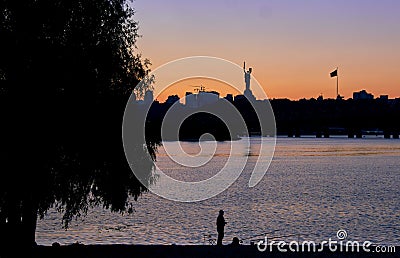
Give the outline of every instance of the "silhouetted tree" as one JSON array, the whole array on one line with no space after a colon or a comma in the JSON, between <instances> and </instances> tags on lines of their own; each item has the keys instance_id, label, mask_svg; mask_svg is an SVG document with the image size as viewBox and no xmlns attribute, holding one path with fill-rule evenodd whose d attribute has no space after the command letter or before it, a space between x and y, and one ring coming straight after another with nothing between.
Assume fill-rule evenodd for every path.
<instances>
[{"instance_id":1,"label":"silhouetted tree","mask_svg":"<svg viewBox=\"0 0 400 258\"><path fill-rule=\"evenodd\" d=\"M5 245L17 241L21 244L30 245L34 243L37 216L44 216L48 209L54 206L64 212L63 219L66 227L72 218L86 212L91 205L101 205L116 212L132 211L129 195L136 199L148 186L140 183L130 170L130 166L148 174L148 185L153 182L153 160L149 159L138 167L125 161L121 137L121 127L124 108L134 86L148 74L149 61L135 53L138 25L133 19L133 11L124 0L0 0L0 104L1 124L0 163L1 172L0 183L0 242ZM146 159L146 144L137 142L138 159ZM147 143L148 149L154 160L156 142L149 139Z\"/></svg>"}]
</instances>

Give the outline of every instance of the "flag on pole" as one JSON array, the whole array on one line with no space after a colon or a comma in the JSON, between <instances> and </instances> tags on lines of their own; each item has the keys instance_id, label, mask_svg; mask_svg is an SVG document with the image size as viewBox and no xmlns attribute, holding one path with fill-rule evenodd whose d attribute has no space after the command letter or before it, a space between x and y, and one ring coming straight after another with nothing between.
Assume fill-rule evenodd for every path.
<instances>
[{"instance_id":1,"label":"flag on pole","mask_svg":"<svg viewBox=\"0 0 400 258\"><path fill-rule=\"evenodd\" d=\"M330 73L330 77L337 77L338 75L338 71L336 68L336 70Z\"/></svg>"}]
</instances>

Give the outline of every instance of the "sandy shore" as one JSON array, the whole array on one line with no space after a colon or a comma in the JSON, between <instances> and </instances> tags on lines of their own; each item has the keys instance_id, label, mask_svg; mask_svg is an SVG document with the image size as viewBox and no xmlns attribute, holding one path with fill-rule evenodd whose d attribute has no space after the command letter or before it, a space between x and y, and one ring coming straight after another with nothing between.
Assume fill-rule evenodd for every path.
<instances>
[{"instance_id":1,"label":"sandy shore","mask_svg":"<svg viewBox=\"0 0 400 258\"><path fill-rule=\"evenodd\" d=\"M107 258L150 257L164 257L162 258L189 257L193 258L200 257L219 257L223 258L242 257L338 257L400 257L400 248L396 247L396 253L388 253L382 254L361 252L357 253L336 252L332 252L326 249L322 252L314 253L289 252L285 253L278 252L275 248L272 252L267 251L263 252L258 251L257 246L224 246L220 247L214 246L181 246L173 245L169 246L163 245L87 245L89 246L80 245L78 246L62 246L58 247L40 246L35 247L29 256L31 257L50 258L62 258L66 257L77 258L83 257L88 258L92 257Z\"/></svg>"}]
</instances>

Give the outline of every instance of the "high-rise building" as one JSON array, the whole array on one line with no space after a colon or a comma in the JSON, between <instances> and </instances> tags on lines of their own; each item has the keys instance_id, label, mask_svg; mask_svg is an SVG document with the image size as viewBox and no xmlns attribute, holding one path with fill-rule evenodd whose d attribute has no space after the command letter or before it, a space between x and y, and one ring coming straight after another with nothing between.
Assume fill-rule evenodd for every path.
<instances>
[{"instance_id":1,"label":"high-rise building","mask_svg":"<svg viewBox=\"0 0 400 258\"><path fill-rule=\"evenodd\" d=\"M219 98L219 93L215 91L207 91L201 90L196 94L195 94L191 92L186 92L185 99L185 104L187 107L196 108L206 105L212 104L218 102Z\"/></svg>"},{"instance_id":2,"label":"high-rise building","mask_svg":"<svg viewBox=\"0 0 400 258\"><path fill-rule=\"evenodd\" d=\"M191 92L186 92L185 97L185 104L187 107L196 108L198 107L197 99L196 95Z\"/></svg>"}]
</instances>

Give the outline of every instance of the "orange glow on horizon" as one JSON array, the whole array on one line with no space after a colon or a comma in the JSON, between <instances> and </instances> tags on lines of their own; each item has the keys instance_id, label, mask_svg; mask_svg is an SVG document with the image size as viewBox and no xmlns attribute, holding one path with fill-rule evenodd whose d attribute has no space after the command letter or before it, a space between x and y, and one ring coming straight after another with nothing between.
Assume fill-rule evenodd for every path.
<instances>
[{"instance_id":1,"label":"orange glow on horizon","mask_svg":"<svg viewBox=\"0 0 400 258\"><path fill-rule=\"evenodd\" d=\"M398 13L400 1L372 1L361 5L356 1L343 1L339 4L331 1L230 1L136 1L132 6L137 10L136 18L140 23L140 33L144 36L138 40L137 48L140 53L151 60L153 70L162 65L177 59L194 56L208 56L221 58L232 62L242 67L243 61L254 70L252 75L260 84L269 98L288 98L294 100L304 98L315 98L322 94L326 98L336 98L336 78L330 78L329 73L339 66L339 93L346 99L352 97L353 93L364 89L375 96L388 95L391 99L400 97L399 57L400 35L398 31L400 20ZM212 85L204 85L215 90Z\"/></svg>"},{"instance_id":2,"label":"orange glow on horizon","mask_svg":"<svg viewBox=\"0 0 400 258\"><path fill-rule=\"evenodd\" d=\"M266 93L269 99L278 98L286 98L294 100L316 98L321 95L325 98L336 98L336 78L330 78L329 73L335 69L334 65L329 66L328 64L322 66L314 65L305 65L297 67L292 64L278 64L274 66L270 64L249 62L253 69L252 77L258 81ZM389 99L400 98L400 79L396 76L397 72L396 68L377 71L374 71L376 65L363 65L361 70L357 64L339 67L339 92L345 99L352 98L353 92L359 91L364 89L376 97L383 95L389 95ZM187 79L170 86L157 97L158 101L163 102L171 95L177 95L182 98L186 91L195 91L191 85L202 85L206 87L206 90L214 90L220 93L220 97L224 97L229 93L234 95L243 94L232 87L220 81L216 81L209 79ZM171 61L165 57L158 59L152 59L153 63L153 71L159 66ZM234 60L236 64L241 64L239 60ZM176 59L181 58L181 56L176 56ZM244 85L239 85L240 89Z\"/></svg>"}]
</instances>

